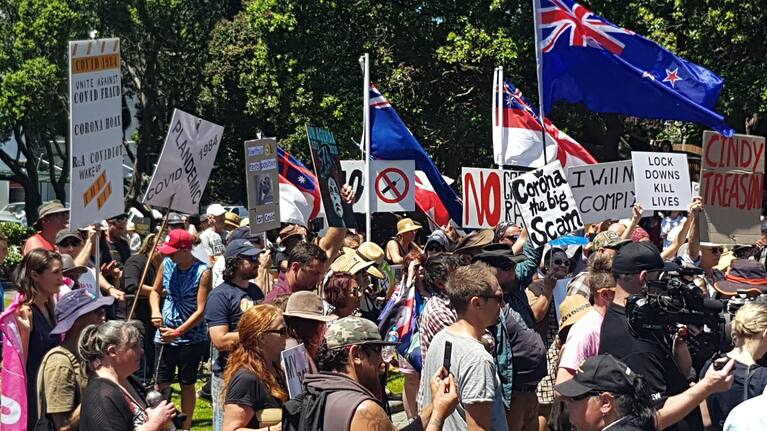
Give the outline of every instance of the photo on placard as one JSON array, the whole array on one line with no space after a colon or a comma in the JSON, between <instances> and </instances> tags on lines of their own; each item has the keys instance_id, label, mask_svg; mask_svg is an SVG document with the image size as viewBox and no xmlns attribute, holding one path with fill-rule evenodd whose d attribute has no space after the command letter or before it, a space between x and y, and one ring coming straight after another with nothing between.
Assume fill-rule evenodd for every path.
<instances>
[{"instance_id":1,"label":"photo on placard","mask_svg":"<svg viewBox=\"0 0 767 431\"><path fill-rule=\"evenodd\" d=\"M356 224L352 206L343 200L341 192L343 185L343 175L338 157L338 150L335 139L331 131L317 127L307 126L307 134L314 167L317 177L328 226L337 227L354 228Z\"/></svg>"},{"instance_id":2,"label":"photo on placard","mask_svg":"<svg viewBox=\"0 0 767 431\"><path fill-rule=\"evenodd\" d=\"M256 204L257 206L274 203L274 198L272 176L271 174L260 174L252 177L254 182L253 186L256 191Z\"/></svg>"}]
</instances>

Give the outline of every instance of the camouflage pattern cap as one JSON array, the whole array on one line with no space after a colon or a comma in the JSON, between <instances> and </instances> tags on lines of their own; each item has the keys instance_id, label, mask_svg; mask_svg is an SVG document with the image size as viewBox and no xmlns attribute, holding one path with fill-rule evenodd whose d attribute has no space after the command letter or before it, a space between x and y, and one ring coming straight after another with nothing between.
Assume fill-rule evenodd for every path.
<instances>
[{"instance_id":1,"label":"camouflage pattern cap","mask_svg":"<svg viewBox=\"0 0 767 431\"><path fill-rule=\"evenodd\" d=\"M329 327L325 336L327 345L329 349L334 349L352 345L370 344L379 345L396 345L396 342L386 342L382 340L377 327L372 321L359 317L353 316L349 316L338 320Z\"/></svg>"},{"instance_id":2,"label":"camouflage pattern cap","mask_svg":"<svg viewBox=\"0 0 767 431\"><path fill-rule=\"evenodd\" d=\"M595 251L603 248L620 249L624 245L633 242L629 239L624 239L619 235L615 232L607 231L603 231L596 235L592 242L591 249Z\"/></svg>"}]
</instances>

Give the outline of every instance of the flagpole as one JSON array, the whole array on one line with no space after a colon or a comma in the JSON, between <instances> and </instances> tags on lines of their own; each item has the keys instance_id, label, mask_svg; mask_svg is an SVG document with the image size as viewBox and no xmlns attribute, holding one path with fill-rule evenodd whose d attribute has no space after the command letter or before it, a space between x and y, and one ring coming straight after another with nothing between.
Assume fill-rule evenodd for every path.
<instances>
[{"instance_id":1,"label":"flagpole","mask_svg":"<svg viewBox=\"0 0 767 431\"><path fill-rule=\"evenodd\" d=\"M546 147L546 136L544 110L542 68L542 49L541 44L542 34L540 30L541 28L539 4L539 0L533 0L534 29L536 58L537 68L536 66L538 85L539 114L542 130L542 139L544 163L548 164Z\"/></svg>"},{"instance_id":2,"label":"flagpole","mask_svg":"<svg viewBox=\"0 0 767 431\"><path fill-rule=\"evenodd\" d=\"M369 54L365 53L359 60L363 65L363 125L364 149L364 160L365 164L364 175L364 187L366 219L366 241L372 241L371 230L372 220L370 192L372 187L370 171L371 167L371 143L370 110L370 93Z\"/></svg>"},{"instance_id":3,"label":"flagpole","mask_svg":"<svg viewBox=\"0 0 767 431\"><path fill-rule=\"evenodd\" d=\"M500 151L500 154L494 154L494 160L498 166L499 169L502 169L503 165L502 161L504 157L503 151L502 132L503 123L502 110L502 94L503 72L503 68L499 66L494 69L493 86L492 111L492 126L494 149L497 147Z\"/></svg>"}]
</instances>

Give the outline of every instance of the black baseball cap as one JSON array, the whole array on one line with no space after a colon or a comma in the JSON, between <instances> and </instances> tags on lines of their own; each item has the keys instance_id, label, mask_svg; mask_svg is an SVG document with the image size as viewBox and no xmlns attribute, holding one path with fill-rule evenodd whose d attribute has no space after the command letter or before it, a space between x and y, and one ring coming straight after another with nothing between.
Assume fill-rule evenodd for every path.
<instances>
[{"instance_id":1,"label":"black baseball cap","mask_svg":"<svg viewBox=\"0 0 767 431\"><path fill-rule=\"evenodd\" d=\"M236 239L229 242L226 248L224 253L224 257L228 259L228 258L238 256L247 256L251 257L259 255L263 250L257 247L253 243L246 239Z\"/></svg>"},{"instance_id":2,"label":"black baseball cap","mask_svg":"<svg viewBox=\"0 0 767 431\"><path fill-rule=\"evenodd\" d=\"M675 271L679 269L678 265L672 262L664 262L657 248L650 242L645 241L643 242L634 242L627 244L619 249L613 261L612 272L615 274L636 274L645 271L661 270L664 271Z\"/></svg>"},{"instance_id":3,"label":"black baseball cap","mask_svg":"<svg viewBox=\"0 0 767 431\"><path fill-rule=\"evenodd\" d=\"M634 385L638 375L631 370L627 365L608 354L600 354L600 355L588 358L581 364L573 378L554 386L554 390L563 396L570 398L581 396L591 392L595 393L608 392L614 394L625 395L634 393Z\"/></svg>"}]
</instances>

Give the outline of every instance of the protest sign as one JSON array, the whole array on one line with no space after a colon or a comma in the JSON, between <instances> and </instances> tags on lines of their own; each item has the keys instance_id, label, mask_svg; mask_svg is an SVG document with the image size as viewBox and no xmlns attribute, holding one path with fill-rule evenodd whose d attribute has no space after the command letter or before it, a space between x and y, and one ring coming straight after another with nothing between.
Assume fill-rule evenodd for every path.
<instances>
[{"instance_id":1,"label":"protest sign","mask_svg":"<svg viewBox=\"0 0 767 431\"><path fill-rule=\"evenodd\" d=\"M752 244L762 237L760 230L760 217L764 196L765 144L764 137L745 135L734 135L729 138L711 131L705 131L703 137L703 150L700 189L704 211L701 216L700 231L701 241L729 244Z\"/></svg>"},{"instance_id":2,"label":"protest sign","mask_svg":"<svg viewBox=\"0 0 767 431\"><path fill-rule=\"evenodd\" d=\"M516 205L518 206L528 229L529 239L535 246L541 246L558 237L582 228L583 224L570 188L558 160L543 167L521 175L513 181L511 186Z\"/></svg>"},{"instance_id":3,"label":"protest sign","mask_svg":"<svg viewBox=\"0 0 767 431\"><path fill-rule=\"evenodd\" d=\"M318 179L328 227L341 227L352 228L356 227L352 206L342 199L341 192L343 181L336 142L333 134L330 130L307 125L306 129L315 170Z\"/></svg>"},{"instance_id":4,"label":"protest sign","mask_svg":"<svg viewBox=\"0 0 767 431\"><path fill-rule=\"evenodd\" d=\"M280 227L278 165L277 161L276 142L275 138L246 141L244 145L245 151L245 162L246 170L245 174L248 200L249 223L251 235L257 235L263 232Z\"/></svg>"},{"instance_id":5,"label":"protest sign","mask_svg":"<svg viewBox=\"0 0 767 431\"><path fill-rule=\"evenodd\" d=\"M692 198L691 193L691 185L686 154L647 152L632 152L632 163L634 175L634 187L636 202L642 205L645 210L686 210Z\"/></svg>"},{"instance_id":6,"label":"protest sign","mask_svg":"<svg viewBox=\"0 0 767 431\"><path fill-rule=\"evenodd\" d=\"M505 185L502 181L504 176L500 169L487 169L462 167L463 187L463 228L493 228L505 219L505 212L504 191Z\"/></svg>"},{"instance_id":7,"label":"protest sign","mask_svg":"<svg viewBox=\"0 0 767 431\"><path fill-rule=\"evenodd\" d=\"M353 211L356 213L366 213L365 188L364 161L360 160L343 160L341 163L341 168L343 172L345 181L352 189L354 193Z\"/></svg>"},{"instance_id":8,"label":"protest sign","mask_svg":"<svg viewBox=\"0 0 767 431\"><path fill-rule=\"evenodd\" d=\"M200 201L212 169L223 133L224 128L175 108L160 158L143 199L142 203L174 210L182 213L195 214L199 213ZM175 195L171 209L171 198Z\"/></svg>"},{"instance_id":9,"label":"protest sign","mask_svg":"<svg viewBox=\"0 0 767 431\"><path fill-rule=\"evenodd\" d=\"M123 175L123 156L122 99L119 38L69 42L69 105L70 115L69 134L71 146L69 195L70 199L70 227L74 229L85 226L124 212Z\"/></svg>"},{"instance_id":10,"label":"protest sign","mask_svg":"<svg viewBox=\"0 0 767 431\"><path fill-rule=\"evenodd\" d=\"M635 198L632 162L628 160L623 161L579 166L571 166L567 168L567 177L583 223L588 224L601 222L605 220L616 220L630 217Z\"/></svg>"},{"instance_id":11,"label":"protest sign","mask_svg":"<svg viewBox=\"0 0 767 431\"><path fill-rule=\"evenodd\" d=\"M303 344L298 344L300 345L281 351L281 358L285 375L290 399L294 399L303 393L303 382L305 374L309 373L309 368L307 358L307 353Z\"/></svg>"},{"instance_id":12,"label":"protest sign","mask_svg":"<svg viewBox=\"0 0 767 431\"><path fill-rule=\"evenodd\" d=\"M503 182L504 188L503 193L504 215L504 221L520 226L524 224L520 210L518 206L514 204L514 200L511 188L513 180L529 171L513 170L509 170L503 169Z\"/></svg>"},{"instance_id":13,"label":"protest sign","mask_svg":"<svg viewBox=\"0 0 767 431\"><path fill-rule=\"evenodd\" d=\"M371 201L373 212L388 212L415 211L415 162L411 160L394 161L390 160L371 161L371 181L373 194Z\"/></svg>"}]
</instances>

